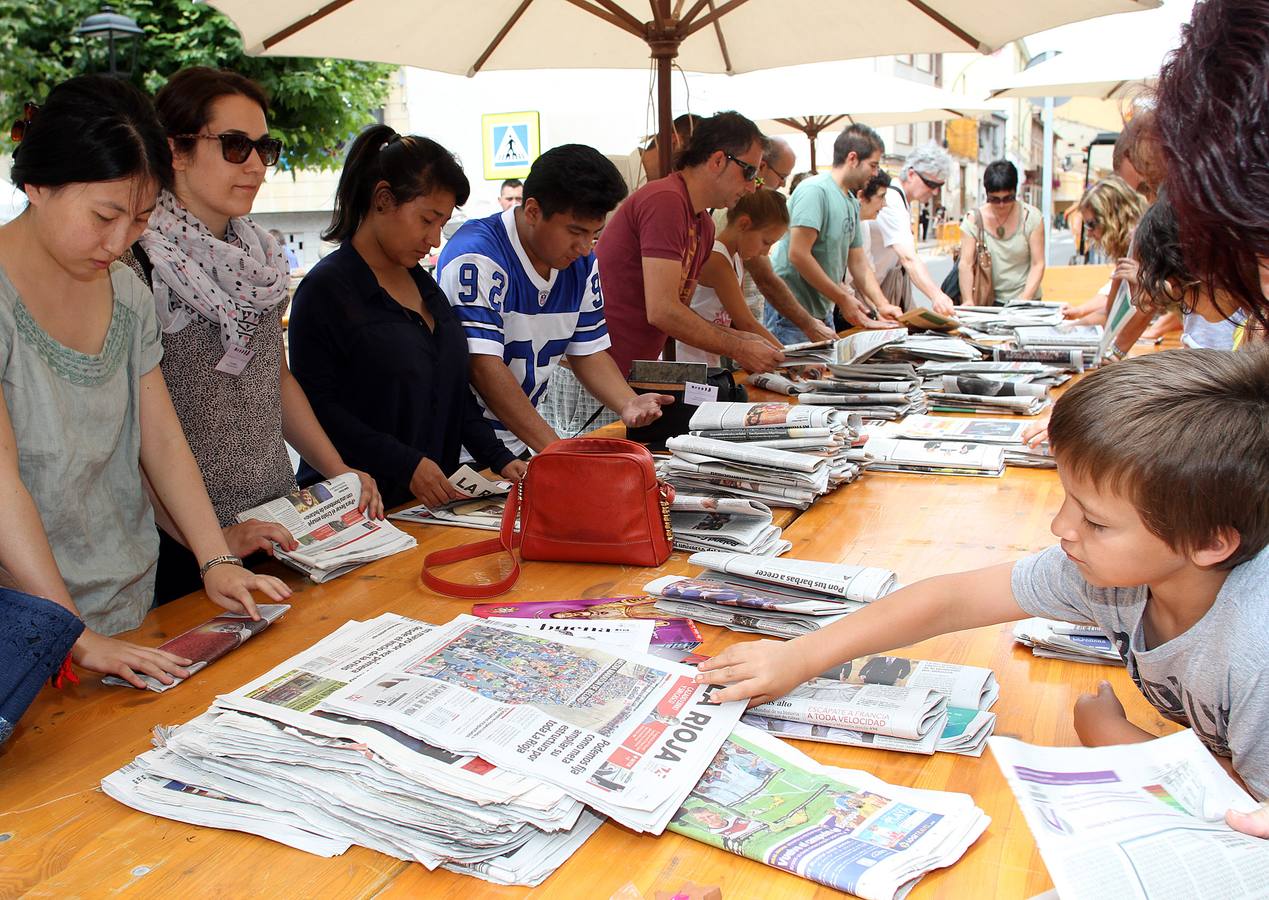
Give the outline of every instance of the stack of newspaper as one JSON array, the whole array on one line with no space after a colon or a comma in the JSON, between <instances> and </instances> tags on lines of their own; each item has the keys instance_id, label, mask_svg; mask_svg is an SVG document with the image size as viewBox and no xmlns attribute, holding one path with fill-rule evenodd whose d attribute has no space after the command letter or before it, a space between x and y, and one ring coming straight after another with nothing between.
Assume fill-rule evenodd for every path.
<instances>
[{"instance_id":1,"label":"stack of newspaper","mask_svg":"<svg viewBox=\"0 0 1269 900\"><path fill-rule=\"evenodd\" d=\"M240 523L255 519L280 524L289 531L300 546L295 550L286 550L275 544L272 553L279 560L306 574L313 582L322 583L369 562L415 547L416 540L387 521L371 519L357 509L360 502L360 481L356 474L346 473L331 479L296 491L281 498L241 512L237 517Z\"/></svg>"},{"instance_id":2,"label":"stack of newspaper","mask_svg":"<svg viewBox=\"0 0 1269 900\"><path fill-rule=\"evenodd\" d=\"M959 441L974 444L996 445L1003 448L1005 465L1035 468L1054 468L1055 461L1048 451L1047 442L1034 448L1025 443L1023 435L1031 423L1011 419L991 418L972 418L918 415L909 417L900 423L879 423L866 427L870 440L875 437L919 441Z\"/></svg>"},{"instance_id":3,"label":"stack of newspaper","mask_svg":"<svg viewBox=\"0 0 1269 900\"><path fill-rule=\"evenodd\" d=\"M875 357L881 361L929 360L974 360L982 358L982 350L963 337L924 332L908 335L901 340L888 345Z\"/></svg>"},{"instance_id":4,"label":"stack of newspaper","mask_svg":"<svg viewBox=\"0 0 1269 900\"><path fill-rule=\"evenodd\" d=\"M713 705L691 668L578 636L526 633L506 621L462 617L438 627L389 614L365 623L349 623L327 639L231 694L219 697L209 714L165 736L165 746L103 781L107 793L132 806L179 820L242 830L281 840L292 837L332 854L354 843L432 867L441 866L501 883L537 884L567 858L599 824L583 803L637 831L661 832L737 722L744 704Z\"/></svg>"},{"instance_id":5,"label":"stack of newspaper","mask_svg":"<svg viewBox=\"0 0 1269 900\"><path fill-rule=\"evenodd\" d=\"M916 368L928 387L942 387L942 378L947 375L1020 381L1025 378L1030 384L1059 385L1070 379L1070 374L1062 367L1036 362L977 360L952 362L928 361Z\"/></svg>"},{"instance_id":6,"label":"stack of newspaper","mask_svg":"<svg viewBox=\"0 0 1269 900\"><path fill-rule=\"evenodd\" d=\"M780 699L751 708L742 721L782 737L924 754L946 752L980 757L995 727L995 714L988 711L1000 694L991 669L879 655L850 661L801 686Z\"/></svg>"},{"instance_id":7,"label":"stack of newspaper","mask_svg":"<svg viewBox=\"0 0 1269 900\"><path fill-rule=\"evenodd\" d=\"M952 392L945 389L927 392L929 409L936 412L973 413L989 413L1023 415L1036 415L1044 411L1050 404L1050 400L1045 396L1026 395L1020 396L1012 396L1004 394L990 395L976 392L972 393Z\"/></svg>"},{"instance_id":8,"label":"stack of newspaper","mask_svg":"<svg viewBox=\"0 0 1269 900\"><path fill-rule=\"evenodd\" d=\"M1011 335L1014 328L1029 326L1056 326L1064 323L1062 304L1039 301L1016 301L1002 306L962 306L957 309L957 315L962 325L962 330L984 335Z\"/></svg>"},{"instance_id":9,"label":"stack of newspaper","mask_svg":"<svg viewBox=\"0 0 1269 900\"><path fill-rule=\"evenodd\" d=\"M814 499L834 487L857 479L866 456L853 446L862 427L858 419L833 409L805 407L783 403L742 403L708 402L701 404L691 418L689 434L670 438L666 444L672 455L662 466L663 475L679 492L753 499L769 505L806 509Z\"/></svg>"},{"instance_id":10,"label":"stack of newspaper","mask_svg":"<svg viewBox=\"0 0 1269 900\"><path fill-rule=\"evenodd\" d=\"M389 516L393 519L421 524L435 524L494 531L499 531L510 487L510 482L488 479L465 464L447 478L451 486L466 498L435 507L422 504L402 510Z\"/></svg>"},{"instance_id":11,"label":"stack of newspaper","mask_svg":"<svg viewBox=\"0 0 1269 900\"><path fill-rule=\"evenodd\" d=\"M769 559L747 554L706 551L693 554L688 561L708 570L697 576L664 576L644 585L644 591L657 598L656 609L738 631L792 638L823 628L895 589L895 575L891 570L797 559Z\"/></svg>"},{"instance_id":12,"label":"stack of newspaper","mask_svg":"<svg viewBox=\"0 0 1269 900\"><path fill-rule=\"evenodd\" d=\"M1123 658L1113 642L1095 625L1069 623L1041 618L1031 618L1016 623L1013 631L1015 640L1031 648L1034 656L1038 657L1107 665L1123 665Z\"/></svg>"},{"instance_id":13,"label":"stack of newspaper","mask_svg":"<svg viewBox=\"0 0 1269 900\"><path fill-rule=\"evenodd\" d=\"M782 528L773 524L772 508L757 500L697 495L677 494L671 504L671 522L674 549L692 551L715 549L764 556L777 556L791 549L791 542L782 539Z\"/></svg>"},{"instance_id":14,"label":"stack of newspaper","mask_svg":"<svg viewBox=\"0 0 1269 900\"><path fill-rule=\"evenodd\" d=\"M907 330L902 328L863 329L832 341L811 342L784 346L785 366L791 367L804 366L822 366L828 364L851 364L861 362L880 352L886 346L902 342L908 335Z\"/></svg>"},{"instance_id":15,"label":"stack of newspaper","mask_svg":"<svg viewBox=\"0 0 1269 900\"><path fill-rule=\"evenodd\" d=\"M866 364L834 364L830 366L831 378L810 380L802 383L811 389L799 394L799 402L803 404L831 406L858 414L861 418L891 420L913 413L923 412L925 408L925 397L914 369L908 364Z\"/></svg>"},{"instance_id":16,"label":"stack of newspaper","mask_svg":"<svg viewBox=\"0 0 1269 900\"><path fill-rule=\"evenodd\" d=\"M985 829L990 821L968 795L892 786L864 772L821 765L779 739L742 724L734 730L672 821L671 831L869 900L892 900L903 897L925 873L954 864Z\"/></svg>"},{"instance_id":17,"label":"stack of newspaper","mask_svg":"<svg viewBox=\"0 0 1269 900\"><path fill-rule=\"evenodd\" d=\"M1264 839L1235 832L1223 821L1227 810L1250 811L1256 802L1234 782L1191 729L1159 738L1120 746L1082 747L1038 747L1000 736L990 740L990 748L1026 819L1061 898L1129 897L1150 900L1185 900L1216 897L1235 900L1265 897L1269 844Z\"/></svg>"},{"instance_id":18,"label":"stack of newspaper","mask_svg":"<svg viewBox=\"0 0 1269 900\"><path fill-rule=\"evenodd\" d=\"M1004 472L1004 449L997 445L946 440L913 440L883 437L870 437L866 445L870 458L870 469L874 471L990 477L999 477Z\"/></svg>"},{"instance_id":19,"label":"stack of newspaper","mask_svg":"<svg viewBox=\"0 0 1269 900\"><path fill-rule=\"evenodd\" d=\"M1064 324L1049 326L1022 326L1014 328L1015 340L1018 347L1025 350L1051 350L1066 351L1077 350L1082 353L1084 366L1096 365L1098 361L1098 351L1103 335L1103 328L1099 325L1084 325Z\"/></svg>"},{"instance_id":20,"label":"stack of newspaper","mask_svg":"<svg viewBox=\"0 0 1269 900\"><path fill-rule=\"evenodd\" d=\"M992 355L993 360L999 362L1037 362L1072 372L1083 372L1085 367L1085 356L1082 350L1027 348L998 348L993 348Z\"/></svg>"}]
</instances>

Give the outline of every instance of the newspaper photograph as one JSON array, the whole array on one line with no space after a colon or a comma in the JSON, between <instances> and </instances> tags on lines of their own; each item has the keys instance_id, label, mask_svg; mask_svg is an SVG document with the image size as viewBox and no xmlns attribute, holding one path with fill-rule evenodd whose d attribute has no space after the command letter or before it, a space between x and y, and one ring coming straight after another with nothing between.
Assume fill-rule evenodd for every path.
<instances>
[{"instance_id":1,"label":"newspaper photograph","mask_svg":"<svg viewBox=\"0 0 1269 900\"><path fill-rule=\"evenodd\" d=\"M910 740L918 740L929 732L941 733L946 717L947 697L932 690L882 684L861 685L813 679L796 687L780 698L752 707L752 713L769 718L862 731Z\"/></svg>"},{"instance_id":2,"label":"newspaper photograph","mask_svg":"<svg viewBox=\"0 0 1269 900\"><path fill-rule=\"evenodd\" d=\"M994 732L996 715L988 711L948 706L946 710L946 719L941 731L931 729L918 739L910 740L857 730L770 718L758 715L751 710L742 717L742 722L783 738L927 755L940 752L977 757L981 756L987 746L987 740Z\"/></svg>"},{"instance_id":3,"label":"newspaper photograph","mask_svg":"<svg viewBox=\"0 0 1269 900\"><path fill-rule=\"evenodd\" d=\"M1045 397L1048 392L1048 385L1037 384L1011 379L986 378L963 375L943 375L942 380L942 390L947 393L956 394L995 396L1012 396Z\"/></svg>"},{"instance_id":4,"label":"newspaper photograph","mask_svg":"<svg viewBox=\"0 0 1269 900\"><path fill-rule=\"evenodd\" d=\"M895 572L886 569L790 558L770 559L717 551L704 551L693 554L689 559L690 563L710 570L760 581L802 588L835 597L861 602L870 602L885 596L897 587Z\"/></svg>"},{"instance_id":5,"label":"newspaper photograph","mask_svg":"<svg viewBox=\"0 0 1269 900\"><path fill-rule=\"evenodd\" d=\"M931 689L947 697L949 706L988 710L999 697L1000 690L993 671L988 668L878 654L849 661L822 674L817 679L860 685L872 684Z\"/></svg>"},{"instance_id":6,"label":"newspaper photograph","mask_svg":"<svg viewBox=\"0 0 1269 900\"><path fill-rule=\"evenodd\" d=\"M460 616L323 699L323 707L346 715L380 722L457 753L471 753L507 769L547 781L634 830L660 833L740 716L745 703L713 704L708 697L715 687L695 684L694 669L644 654L606 650L562 636L522 635L500 624L498 620Z\"/></svg>"},{"instance_id":7,"label":"newspaper photograph","mask_svg":"<svg viewBox=\"0 0 1269 900\"><path fill-rule=\"evenodd\" d=\"M849 365L858 363L874 355L889 345L900 343L907 339L908 335L906 328L863 330L837 340L834 346L834 353L831 363L837 365Z\"/></svg>"},{"instance_id":8,"label":"newspaper photograph","mask_svg":"<svg viewBox=\"0 0 1269 900\"><path fill-rule=\"evenodd\" d=\"M820 595L792 594L766 588L763 584L745 583L701 577L663 576L644 585L643 591L655 597L686 601L702 602L751 609L788 612L811 616L840 614L861 608L865 605Z\"/></svg>"},{"instance_id":9,"label":"newspaper photograph","mask_svg":"<svg viewBox=\"0 0 1269 900\"><path fill-rule=\"evenodd\" d=\"M1130 745L1094 747L1039 747L1001 736L990 739L989 746L1022 811L1062 900L1109 897L1131 900L1190 900L1201 897L1264 898L1269 870L1269 841L1235 832L1223 821L1226 810L1250 811L1256 804L1227 774L1191 729Z\"/></svg>"},{"instance_id":10,"label":"newspaper photograph","mask_svg":"<svg viewBox=\"0 0 1269 900\"><path fill-rule=\"evenodd\" d=\"M989 820L967 795L890 786L867 773L821 765L781 740L741 723L720 750L671 823L670 829L688 837L868 900L892 900L903 897L927 872L955 863L986 828Z\"/></svg>"},{"instance_id":11,"label":"newspaper photograph","mask_svg":"<svg viewBox=\"0 0 1269 900\"><path fill-rule=\"evenodd\" d=\"M701 404L692 415L689 425L691 431L711 431L723 429L772 427L791 428L822 428L845 423L844 416L831 410L816 410L782 402L759 402L751 403L714 401Z\"/></svg>"},{"instance_id":12,"label":"newspaper photograph","mask_svg":"<svg viewBox=\"0 0 1269 900\"><path fill-rule=\"evenodd\" d=\"M1014 419L990 418L969 418L923 415L906 417L901 423L890 424L871 430L875 436L913 440L953 441L966 441L971 443L1013 445L1022 443L1024 433L1032 424Z\"/></svg>"},{"instance_id":13,"label":"newspaper photograph","mask_svg":"<svg viewBox=\"0 0 1269 900\"><path fill-rule=\"evenodd\" d=\"M298 550L288 551L275 544L272 553L276 558L306 574L313 582L322 583L370 561L385 557L416 546L416 539L396 528L389 521L369 518L357 508L360 501L360 482L356 474L346 473L237 514L239 523L255 519L277 523L287 529L299 545Z\"/></svg>"},{"instance_id":14,"label":"newspaper photograph","mask_svg":"<svg viewBox=\"0 0 1269 900\"><path fill-rule=\"evenodd\" d=\"M260 604L256 607L261 619L253 620L244 613L225 612L159 645L157 649L194 661L185 667L191 676L238 647L244 642L278 620L292 607L288 604ZM164 684L157 679L144 673L137 673L148 690L161 693L171 689L186 680L173 676L172 684ZM114 675L109 675L102 679L103 683L131 687L130 683Z\"/></svg>"},{"instance_id":15,"label":"newspaper photograph","mask_svg":"<svg viewBox=\"0 0 1269 900\"><path fill-rule=\"evenodd\" d=\"M782 530L773 524L773 514L769 506L757 500L735 497L723 497L677 493L671 504L670 522L675 549L692 551L710 549L720 549L768 555L779 555L791 549L791 542L781 539Z\"/></svg>"}]
</instances>

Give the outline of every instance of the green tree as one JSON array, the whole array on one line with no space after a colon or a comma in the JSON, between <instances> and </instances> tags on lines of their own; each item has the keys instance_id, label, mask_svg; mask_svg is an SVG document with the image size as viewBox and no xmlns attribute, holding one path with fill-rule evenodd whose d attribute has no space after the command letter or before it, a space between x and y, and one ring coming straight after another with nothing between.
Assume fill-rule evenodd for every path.
<instances>
[{"instance_id":1,"label":"green tree","mask_svg":"<svg viewBox=\"0 0 1269 900\"><path fill-rule=\"evenodd\" d=\"M327 59L254 57L246 55L239 33L228 18L208 6L188 0L117 0L112 8L135 19L146 32L139 45L134 82L154 94L171 74L187 66L202 65L229 68L255 80L264 87L271 101L270 131L285 141L284 166L291 168L332 168L340 165L338 151L347 139L372 121L373 114L386 100L391 67L363 62ZM24 100L42 101L54 84L90 69L89 49L73 32L84 18L101 10L102 0L0 0L0 96L6 123L19 116Z\"/></svg>"}]
</instances>

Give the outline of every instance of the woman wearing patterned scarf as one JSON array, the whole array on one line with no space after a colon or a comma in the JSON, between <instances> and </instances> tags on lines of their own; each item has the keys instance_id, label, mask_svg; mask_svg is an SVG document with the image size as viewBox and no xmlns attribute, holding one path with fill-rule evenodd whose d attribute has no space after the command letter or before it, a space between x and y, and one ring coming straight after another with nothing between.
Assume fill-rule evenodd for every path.
<instances>
[{"instance_id":1,"label":"woman wearing patterned scarf","mask_svg":"<svg viewBox=\"0 0 1269 900\"><path fill-rule=\"evenodd\" d=\"M253 520L239 525L235 516L242 511L295 490L295 479L284 439L329 478L350 471L316 419L304 393L289 371L284 350L281 321L288 297L289 271L284 250L266 230L247 218L268 168L279 160L281 142L267 134L267 101L260 86L236 73L197 66L175 74L156 97L157 108L173 148L174 190L162 192L148 226L134 250L138 268L152 287L163 338L163 375L232 552L242 558L276 544L295 550L295 538L280 525ZM157 599L165 603L198 588L197 568L178 529L156 503L161 544ZM363 509L382 517L382 503L373 478L360 471Z\"/></svg>"}]
</instances>

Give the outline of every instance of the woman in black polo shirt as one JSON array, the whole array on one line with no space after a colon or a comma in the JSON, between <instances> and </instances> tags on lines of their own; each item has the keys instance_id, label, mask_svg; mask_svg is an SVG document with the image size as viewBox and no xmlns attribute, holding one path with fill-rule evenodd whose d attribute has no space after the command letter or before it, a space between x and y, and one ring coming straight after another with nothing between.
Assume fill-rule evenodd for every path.
<instances>
[{"instance_id":1,"label":"woman in black polo shirt","mask_svg":"<svg viewBox=\"0 0 1269 900\"><path fill-rule=\"evenodd\" d=\"M479 462L512 479L521 477L526 466L499 442L469 388L467 342L437 283L417 264L440 242L440 233L455 207L467 201L470 185L454 157L436 142L417 136L400 136L387 126L375 125L362 132L352 146L339 181L332 223L322 238L342 243L308 273L297 290L289 326L291 369L309 397L317 417L344 459L375 477L387 505L396 506L415 498L431 506L462 498L445 480L458 466L462 446ZM300 470L301 484L317 478L305 461Z\"/></svg>"}]
</instances>

